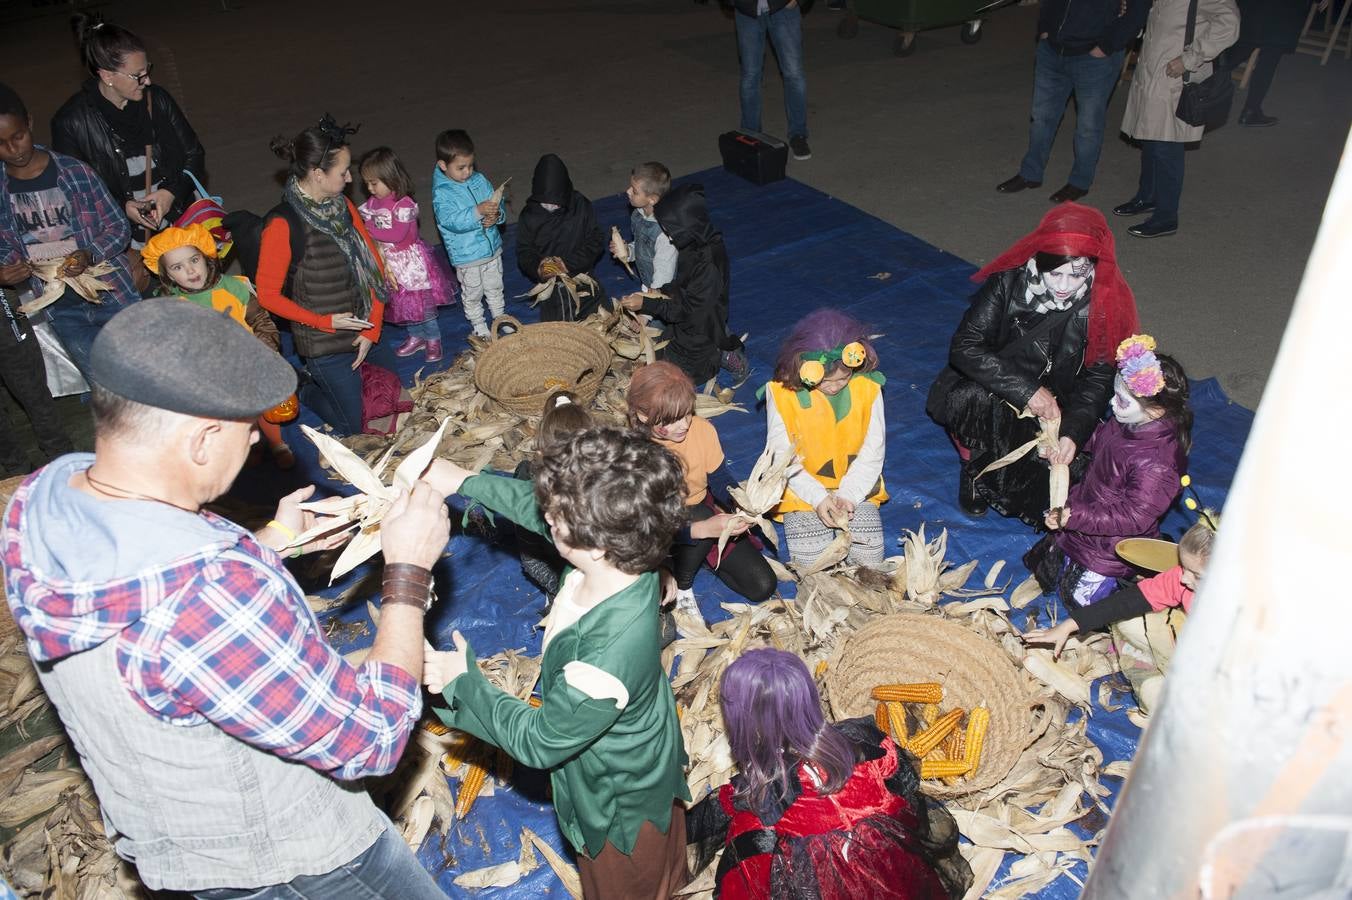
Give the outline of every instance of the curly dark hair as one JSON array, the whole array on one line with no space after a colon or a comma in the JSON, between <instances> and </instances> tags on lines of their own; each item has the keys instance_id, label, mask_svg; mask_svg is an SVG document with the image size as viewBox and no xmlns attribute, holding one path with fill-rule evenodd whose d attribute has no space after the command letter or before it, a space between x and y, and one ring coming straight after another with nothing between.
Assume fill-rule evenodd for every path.
<instances>
[{"instance_id":1,"label":"curly dark hair","mask_svg":"<svg viewBox=\"0 0 1352 900\"><path fill-rule=\"evenodd\" d=\"M535 476L535 495L542 514L548 515L564 540L575 548L601 550L610 564L626 574L636 575L654 570L668 554L672 539L684 520L684 478L681 464L673 454L635 431L609 426L595 426L575 434L540 459Z\"/></svg>"}]
</instances>

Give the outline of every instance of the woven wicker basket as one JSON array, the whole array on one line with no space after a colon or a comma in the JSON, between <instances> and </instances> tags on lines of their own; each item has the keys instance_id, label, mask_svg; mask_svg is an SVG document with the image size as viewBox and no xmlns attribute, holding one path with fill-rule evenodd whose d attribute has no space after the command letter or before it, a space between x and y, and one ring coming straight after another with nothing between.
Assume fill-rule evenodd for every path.
<instances>
[{"instance_id":1,"label":"woven wicker basket","mask_svg":"<svg viewBox=\"0 0 1352 900\"><path fill-rule=\"evenodd\" d=\"M503 315L493 321L491 342L480 354L475 366L475 383L478 388L507 410L525 416L540 416L546 399L556 390L570 390L586 405L594 399L613 359L612 349L604 337L585 324L564 322L546 322L524 325L511 316ZM509 324L517 330L514 334L500 335L501 326Z\"/></svg>"},{"instance_id":2,"label":"woven wicker basket","mask_svg":"<svg viewBox=\"0 0 1352 900\"><path fill-rule=\"evenodd\" d=\"M827 697L836 720L873 714L876 704L869 692L879 684L940 682L944 690L941 712L957 707L968 709L984 704L990 711L991 719L977 771L951 786L937 781L922 781L923 792L938 799L951 799L991 787L1005 777L1033 738L1035 702L1024 673L1013 665L1002 647L958 624L935 615L898 614L876 620L849 637L826 673Z\"/></svg>"}]
</instances>

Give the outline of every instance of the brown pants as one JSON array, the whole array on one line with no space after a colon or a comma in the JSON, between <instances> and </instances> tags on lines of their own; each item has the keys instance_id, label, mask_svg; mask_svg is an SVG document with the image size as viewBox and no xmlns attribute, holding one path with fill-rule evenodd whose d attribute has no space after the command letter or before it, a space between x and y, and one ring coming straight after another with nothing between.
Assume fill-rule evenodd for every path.
<instances>
[{"instance_id":1,"label":"brown pants","mask_svg":"<svg viewBox=\"0 0 1352 900\"><path fill-rule=\"evenodd\" d=\"M594 858L579 853L577 860L584 897L590 900L665 900L688 882L686 844L686 818L683 804L675 803L673 809L670 826L665 835L651 821L643 822L632 852L626 856L608 842Z\"/></svg>"}]
</instances>

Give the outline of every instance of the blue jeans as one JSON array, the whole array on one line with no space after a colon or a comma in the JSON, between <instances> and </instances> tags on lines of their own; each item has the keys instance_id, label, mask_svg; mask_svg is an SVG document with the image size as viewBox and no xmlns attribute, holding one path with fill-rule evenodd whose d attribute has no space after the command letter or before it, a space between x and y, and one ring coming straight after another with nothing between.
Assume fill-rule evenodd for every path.
<instances>
[{"instance_id":1,"label":"blue jeans","mask_svg":"<svg viewBox=\"0 0 1352 900\"><path fill-rule=\"evenodd\" d=\"M801 13L796 5L770 14L753 17L735 13L741 72L740 83L741 129L761 132L761 84L767 35L777 56L784 85L785 107L789 136L807 137L806 82L803 67Z\"/></svg>"},{"instance_id":2,"label":"blue jeans","mask_svg":"<svg viewBox=\"0 0 1352 900\"><path fill-rule=\"evenodd\" d=\"M101 303L93 304L83 299L72 289L67 287L65 293L46 309L50 323L77 368L88 378L91 345L101 328L118 312L125 307L114 300L114 292L100 292ZM153 336L147 336L146 352L153 352Z\"/></svg>"},{"instance_id":3,"label":"blue jeans","mask_svg":"<svg viewBox=\"0 0 1352 900\"><path fill-rule=\"evenodd\" d=\"M250 889L213 889L195 892L192 896L198 900L386 900L397 897L401 900L445 900L446 895L422 866L404 841L393 828L387 828L371 847L346 864L321 875L299 876L286 884Z\"/></svg>"},{"instance_id":4,"label":"blue jeans","mask_svg":"<svg viewBox=\"0 0 1352 900\"><path fill-rule=\"evenodd\" d=\"M1062 56L1045 39L1038 41L1028 149L1018 173L1028 181L1041 182L1058 127L1072 94L1076 102L1076 127L1073 146L1074 159L1068 183L1085 191L1092 185L1103 142L1107 107L1121 70L1123 55L1121 51L1102 58L1090 55Z\"/></svg>"},{"instance_id":5,"label":"blue jeans","mask_svg":"<svg viewBox=\"0 0 1352 900\"><path fill-rule=\"evenodd\" d=\"M298 396L301 403L311 409L338 434L343 436L362 433L364 425L362 403L362 385L360 372L351 368L357 356L355 350L350 353L341 353L303 359L311 381L301 387ZM386 341L382 340L371 347L365 361L394 372L398 371L398 360ZM351 332L355 340L358 332Z\"/></svg>"},{"instance_id":6,"label":"blue jeans","mask_svg":"<svg viewBox=\"0 0 1352 900\"><path fill-rule=\"evenodd\" d=\"M1154 203L1155 209L1147 224L1177 226L1184 175L1185 154L1185 143L1170 141L1140 140L1142 164L1138 190L1133 199L1138 202Z\"/></svg>"},{"instance_id":7,"label":"blue jeans","mask_svg":"<svg viewBox=\"0 0 1352 900\"><path fill-rule=\"evenodd\" d=\"M422 322L407 324L408 335L427 341L442 341L438 319L434 316Z\"/></svg>"}]
</instances>

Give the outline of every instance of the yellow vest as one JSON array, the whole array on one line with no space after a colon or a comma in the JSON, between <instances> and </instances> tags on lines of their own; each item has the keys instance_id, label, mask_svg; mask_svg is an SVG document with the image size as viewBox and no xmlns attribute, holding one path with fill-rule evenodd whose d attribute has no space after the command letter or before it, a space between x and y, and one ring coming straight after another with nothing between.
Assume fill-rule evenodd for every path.
<instances>
[{"instance_id":1,"label":"yellow vest","mask_svg":"<svg viewBox=\"0 0 1352 900\"><path fill-rule=\"evenodd\" d=\"M872 406L880 394L881 386L868 377L852 377L845 389L850 392L851 406L845 418L837 422L829 399L818 390L809 391L810 407L803 408L795 391L789 390L778 382L771 382L767 388L784 423L791 447L800 455L804 469L830 490L835 491L864 443L870 422ZM813 509L790 489L786 489L784 497L774 511L776 518L787 512L804 511ZM881 475L866 499L880 504L888 499Z\"/></svg>"}]
</instances>

